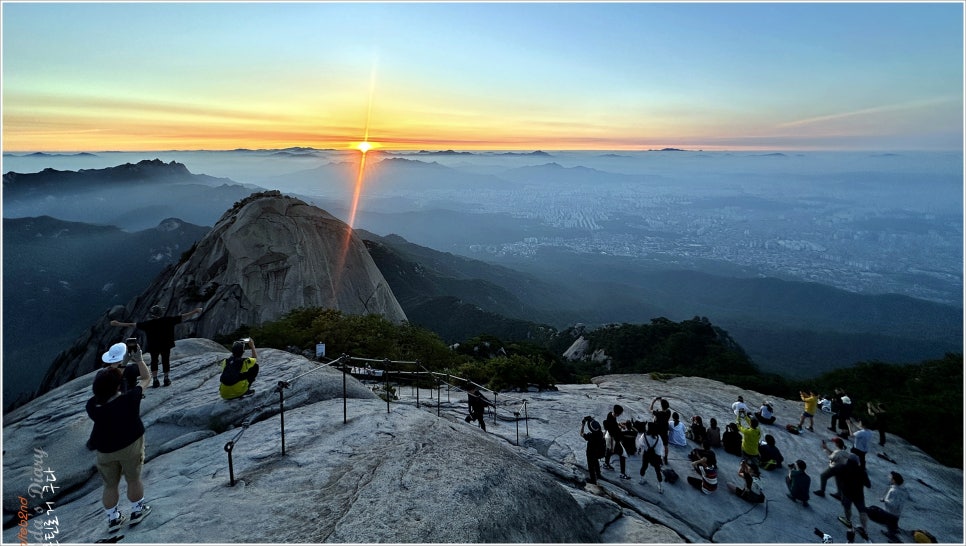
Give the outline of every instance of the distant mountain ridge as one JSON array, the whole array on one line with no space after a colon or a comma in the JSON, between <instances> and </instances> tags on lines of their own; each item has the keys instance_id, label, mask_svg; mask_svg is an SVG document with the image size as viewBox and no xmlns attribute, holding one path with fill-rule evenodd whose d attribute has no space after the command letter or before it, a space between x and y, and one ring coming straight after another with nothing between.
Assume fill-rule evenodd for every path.
<instances>
[{"instance_id":1,"label":"distant mountain ridge","mask_svg":"<svg viewBox=\"0 0 966 546\"><path fill-rule=\"evenodd\" d=\"M3 219L4 272L3 277L3 377L5 405L36 388L50 362L106 309L129 300L145 288L147 280L155 277L167 266L176 262L209 228L168 218L152 228L130 234L115 227L65 221L48 217Z\"/></svg>"}]
</instances>

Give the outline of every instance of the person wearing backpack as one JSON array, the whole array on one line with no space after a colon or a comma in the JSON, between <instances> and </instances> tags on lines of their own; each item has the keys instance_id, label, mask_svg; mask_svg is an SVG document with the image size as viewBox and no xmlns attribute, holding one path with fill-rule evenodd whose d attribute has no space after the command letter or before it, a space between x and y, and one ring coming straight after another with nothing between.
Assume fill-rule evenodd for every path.
<instances>
[{"instance_id":1,"label":"person wearing backpack","mask_svg":"<svg viewBox=\"0 0 966 546\"><path fill-rule=\"evenodd\" d=\"M580 431L581 437L587 442L586 451L587 466L589 474L588 483L597 484L602 477L600 463L600 459L604 456L606 447L602 430L600 424L590 416L586 416L582 421ZM584 430L585 424L589 430L585 434Z\"/></svg>"},{"instance_id":2,"label":"person wearing backpack","mask_svg":"<svg viewBox=\"0 0 966 546\"><path fill-rule=\"evenodd\" d=\"M233 342L231 357L222 360L220 364L222 371L220 378L219 393L224 400L234 399L253 392L251 385L257 376L259 370L255 345L251 337ZM251 351L251 357L243 359L246 343Z\"/></svg>"},{"instance_id":3,"label":"person wearing backpack","mask_svg":"<svg viewBox=\"0 0 966 546\"><path fill-rule=\"evenodd\" d=\"M640 471L640 479L639 484L643 486L646 482L644 478L649 465L653 466L657 475L658 485L658 492L663 494L663 483L664 479L662 469L662 457L661 455L664 451L664 444L659 432L662 427L657 423L653 421L646 424L645 429L638 436L636 442L638 449L642 454L642 465Z\"/></svg>"}]
</instances>

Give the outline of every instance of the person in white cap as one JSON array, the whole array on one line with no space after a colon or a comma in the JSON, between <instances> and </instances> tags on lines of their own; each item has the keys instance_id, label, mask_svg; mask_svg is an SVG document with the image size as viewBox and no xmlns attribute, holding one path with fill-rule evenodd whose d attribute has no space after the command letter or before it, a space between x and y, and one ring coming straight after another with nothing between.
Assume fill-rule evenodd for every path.
<instances>
[{"instance_id":1,"label":"person in white cap","mask_svg":"<svg viewBox=\"0 0 966 546\"><path fill-rule=\"evenodd\" d=\"M144 332L147 339L147 350L151 355L151 371L153 379L152 386L156 388L162 385L157 377L159 362L161 363L164 375L164 386L171 386L170 369L170 350L175 347L175 338L174 329L176 325L204 310L200 307L179 315L169 316L164 316L164 308L159 305L153 305L149 312L149 319L145 321L131 322L122 322L115 320L110 321L111 326L126 327L133 327Z\"/></svg>"},{"instance_id":2,"label":"person in white cap","mask_svg":"<svg viewBox=\"0 0 966 546\"><path fill-rule=\"evenodd\" d=\"M144 501L144 487L141 477L144 460L144 438L145 428L139 414L143 391L150 382L151 376L142 358L135 358L140 373L139 382L122 393L123 373L118 367L110 366L97 372L92 386L93 396L86 404L87 415L94 421L89 447L96 451L96 467L104 482L102 501L108 521L108 532L117 532L126 519L118 508L120 478L124 477L127 484L127 496L131 504L129 525L138 525L150 512L150 507ZM106 362L111 363L120 357L119 361L127 359L127 346L123 343L116 343L101 358Z\"/></svg>"}]
</instances>

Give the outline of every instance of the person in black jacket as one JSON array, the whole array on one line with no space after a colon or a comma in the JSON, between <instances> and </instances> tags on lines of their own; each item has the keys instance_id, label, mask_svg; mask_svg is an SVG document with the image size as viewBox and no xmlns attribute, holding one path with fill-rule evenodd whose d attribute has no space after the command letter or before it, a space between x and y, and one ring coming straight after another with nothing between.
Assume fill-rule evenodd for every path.
<instances>
[{"instance_id":1,"label":"person in black jacket","mask_svg":"<svg viewBox=\"0 0 966 546\"><path fill-rule=\"evenodd\" d=\"M107 515L109 532L116 532L125 520L124 515L118 510L120 477L123 475L127 484L127 497L131 501L130 526L139 523L150 511L150 507L144 503L144 488L141 478L144 460L144 436L145 428L139 414L143 390L150 383L151 377L148 368L141 358L136 359L140 374L138 384L121 392L123 374L120 368L111 367L100 370L95 377L92 388L94 396L85 404L87 413L94 423L89 445L96 451L96 467L104 482L102 501Z\"/></svg>"},{"instance_id":2,"label":"person in black jacket","mask_svg":"<svg viewBox=\"0 0 966 546\"><path fill-rule=\"evenodd\" d=\"M626 473L626 462L625 449L622 442L624 435L624 429L619 422L617 418L623 414L623 407L619 405L614 405L612 412L609 412L604 421L603 428L611 440L607 443L608 447L605 452L605 469L613 470L613 466L610 464L611 456L615 454L619 457L620 475L621 479L631 479Z\"/></svg>"},{"instance_id":3,"label":"person in black jacket","mask_svg":"<svg viewBox=\"0 0 966 546\"><path fill-rule=\"evenodd\" d=\"M473 385L468 393L468 397L469 415L465 418L466 422L477 420L481 429L486 430L484 418L485 410L486 406L494 406L480 391L478 387Z\"/></svg>"},{"instance_id":4,"label":"person in black jacket","mask_svg":"<svg viewBox=\"0 0 966 546\"><path fill-rule=\"evenodd\" d=\"M581 437L587 442L586 451L587 466L589 473L588 483L595 484L601 479L601 475L600 458L604 456L605 448L604 436L600 424L590 416L586 416L582 421L580 431ZM588 428L589 432L584 432L585 424Z\"/></svg>"}]
</instances>

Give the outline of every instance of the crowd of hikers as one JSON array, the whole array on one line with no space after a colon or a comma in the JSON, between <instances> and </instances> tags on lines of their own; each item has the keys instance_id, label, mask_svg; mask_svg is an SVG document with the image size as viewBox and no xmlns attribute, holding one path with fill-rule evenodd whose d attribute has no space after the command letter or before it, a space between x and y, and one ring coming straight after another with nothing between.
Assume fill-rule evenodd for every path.
<instances>
[{"instance_id":1,"label":"crowd of hikers","mask_svg":"<svg viewBox=\"0 0 966 546\"><path fill-rule=\"evenodd\" d=\"M752 504L765 503L767 494L761 480L762 472L784 472L785 497L807 509L813 497L825 497L829 481L834 481L836 490L828 495L841 503L843 515L838 518L848 529L850 540L857 534L868 541L868 520L885 525L882 532L890 542L900 542L898 522L908 496L903 487L903 476L897 472L890 472L888 488L880 499L882 506L866 504L865 490L873 487L866 470L866 460L873 434L852 410L854 402L843 390L837 388L832 396L825 398L811 392L801 392L804 407L799 423L777 428L774 405L766 399L753 411L740 395L733 404L723 433L716 417L706 420L696 414L686 426L668 400L659 396L652 400L647 414L624 419L625 408L615 404L600 424L593 416L583 417L579 434L586 442L587 482L596 485L603 477L602 471L619 471L617 479L631 480L627 466L631 457L640 462L639 485L646 485L648 470L653 468L658 494L664 494L664 483L675 483L680 478L669 462L669 446L694 447L688 453L688 484L707 496L718 490L719 479L718 449L739 458L735 483L726 480L728 492ZM786 461L773 434L763 431L763 426L802 435L805 430L814 431L815 415L820 412L830 415L830 441L822 440L821 446L829 464L819 472L816 490L805 460ZM869 416L881 416L885 411L879 403L869 403ZM885 432L879 420L879 444L885 445ZM858 521L853 523L853 506L858 515Z\"/></svg>"}]
</instances>

